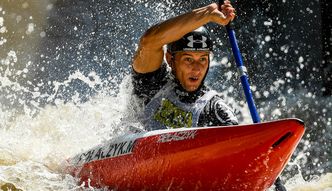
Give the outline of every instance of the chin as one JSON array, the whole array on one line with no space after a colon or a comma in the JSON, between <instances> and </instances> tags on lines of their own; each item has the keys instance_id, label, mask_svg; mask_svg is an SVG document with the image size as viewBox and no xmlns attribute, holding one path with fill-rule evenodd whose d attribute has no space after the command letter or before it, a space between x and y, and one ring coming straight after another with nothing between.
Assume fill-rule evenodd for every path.
<instances>
[{"instance_id":1,"label":"chin","mask_svg":"<svg viewBox=\"0 0 332 191\"><path fill-rule=\"evenodd\" d=\"M185 89L187 90L185 91L190 92L194 92L198 90L198 87L190 87Z\"/></svg>"}]
</instances>

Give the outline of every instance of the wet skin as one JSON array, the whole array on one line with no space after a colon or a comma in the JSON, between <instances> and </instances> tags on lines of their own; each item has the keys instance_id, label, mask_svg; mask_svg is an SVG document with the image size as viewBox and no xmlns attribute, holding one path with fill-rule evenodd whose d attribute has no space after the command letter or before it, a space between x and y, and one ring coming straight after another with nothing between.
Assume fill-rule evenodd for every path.
<instances>
[{"instance_id":1,"label":"wet skin","mask_svg":"<svg viewBox=\"0 0 332 191\"><path fill-rule=\"evenodd\" d=\"M171 62L171 66L174 73L176 77L177 78L184 89L189 92L192 92L197 90L201 84L204 78L206 73L209 66L209 52L207 51L181 51L183 52L179 52L175 53L175 56Z\"/></svg>"}]
</instances>

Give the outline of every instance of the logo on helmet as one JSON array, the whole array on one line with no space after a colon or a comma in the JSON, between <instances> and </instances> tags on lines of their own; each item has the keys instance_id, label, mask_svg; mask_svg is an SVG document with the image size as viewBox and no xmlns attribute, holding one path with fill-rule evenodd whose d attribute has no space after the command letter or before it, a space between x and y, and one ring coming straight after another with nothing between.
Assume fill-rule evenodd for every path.
<instances>
[{"instance_id":1,"label":"logo on helmet","mask_svg":"<svg viewBox=\"0 0 332 191\"><path fill-rule=\"evenodd\" d=\"M206 28L202 26L197 29L186 34L178 40L171 43L167 45L167 47L170 52L185 51L212 51L213 47L213 44L210 38L210 35Z\"/></svg>"},{"instance_id":2,"label":"logo on helmet","mask_svg":"<svg viewBox=\"0 0 332 191\"><path fill-rule=\"evenodd\" d=\"M194 48L194 43L199 43L201 44L201 48L206 48L208 46L206 42L207 41L207 37L203 36L202 37L201 35L202 39L194 39L194 36L192 35L190 36L187 37L187 38L189 41L190 42L186 45L189 47Z\"/></svg>"}]
</instances>

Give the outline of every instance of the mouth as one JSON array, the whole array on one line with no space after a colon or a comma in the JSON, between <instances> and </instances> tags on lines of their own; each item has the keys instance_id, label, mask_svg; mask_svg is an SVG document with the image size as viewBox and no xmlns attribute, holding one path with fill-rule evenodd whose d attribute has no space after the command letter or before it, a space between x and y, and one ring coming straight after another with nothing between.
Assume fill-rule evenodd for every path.
<instances>
[{"instance_id":1,"label":"mouth","mask_svg":"<svg viewBox=\"0 0 332 191\"><path fill-rule=\"evenodd\" d=\"M193 77L189 77L190 82L196 82L200 79L198 77L194 76Z\"/></svg>"}]
</instances>

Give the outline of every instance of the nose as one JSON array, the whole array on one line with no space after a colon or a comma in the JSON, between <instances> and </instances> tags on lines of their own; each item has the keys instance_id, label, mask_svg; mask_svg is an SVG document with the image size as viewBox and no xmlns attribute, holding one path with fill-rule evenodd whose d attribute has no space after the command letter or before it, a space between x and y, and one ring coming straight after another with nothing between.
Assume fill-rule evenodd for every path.
<instances>
[{"instance_id":1,"label":"nose","mask_svg":"<svg viewBox=\"0 0 332 191\"><path fill-rule=\"evenodd\" d=\"M201 64L197 61L195 61L192 65L192 70L196 72L200 72L201 70Z\"/></svg>"}]
</instances>

